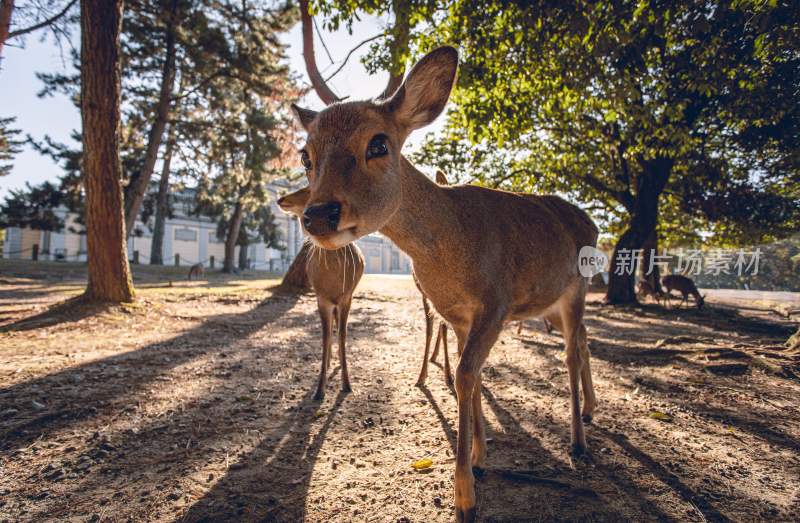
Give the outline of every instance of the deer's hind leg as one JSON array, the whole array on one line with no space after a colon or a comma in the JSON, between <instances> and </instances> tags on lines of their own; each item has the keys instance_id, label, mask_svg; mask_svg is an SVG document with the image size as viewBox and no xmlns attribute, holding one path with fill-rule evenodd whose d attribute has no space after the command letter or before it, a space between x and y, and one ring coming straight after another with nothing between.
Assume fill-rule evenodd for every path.
<instances>
[{"instance_id":1,"label":"deer's hind leg","mask_svg":"<svg viewBox=\"0 0 800 523\"><path fill-rule=\"evenodd\" d=\"M562 332L564 337L566 349L566 363L568 371L570 395L571 435L571 451L573 455L582 455L586 450L586 440L581 413L580 390L580 382L584 375L584 368L589 369L588 360L584 361L588 354L588 347L586 348L585 355L581 347L585 293L585 283L581 278L562 297L559 304ZM585 381L583 390L587 390ZM589 386L591 387L590 375L589 377Z\"/></svg>"},{"instance_id":2,"label":"deer's hind leg","mask_svg":"<svg viewBox=\"0 0 800 523\"><path fill-rule=\"evenodd\" d=\"M322 356L321 369L317 389L313 399L317 400L321 400L324 396L327 383L327 371L330 364L332 337L332 325L334 305L331 303L318 297L318 306L322 327Z\"/></svg>"},{"instance_id":3,"label":"deer's hind leg","mask_svg":"<svg viewBox=\"0 0 800 523\"><path fill-rule=\"evenodd\" d=\"M447 386L453 386L453 379L449 359L449 354L447 342L447 324L442 321L439 327L439 333L437 336L437 347L440 339L442 343L442 348L444 355L444 373Z\"/></svg>"},{"instance_id":4,"label":"deer's hind leg","mask_svg":"<svg viewBox=\"0 0 800 523\"><path fill-rule=\"evenodd\" d=\"M350 309L352 296L345 297L337 307L337 317L339 341L339 357L341 369L341 375L342 381L341 390L345 392L351 392L351 388L347 363L346 358L347 323Z\"/></svg>"},{"instance_id":5,"label":"deer's hind leg","mask_svg":"<svg viewBox=\"0 0 800 523\"><path fill-rule=\"evenodd\" d=\"M590 361L590 351L588 345L588 338L585 326L582 322L579 329L579 336L578 340L581 362L581 379L584 401L581 413L583 423L591 423L597 403L592 381Z\"/></svg>"},{"instance_id":6,"label":"deer's hind leg","mask_svg":"<svg viewBox=\"0 0 800 523\"><path fill-rule=\"evenodd\" d=\"M432 336L433 326L433 319L427 298L423 294L422 298L426 324L425 345L425 351L422 366L416 385L420 387L424 386L427 376L428 362L428 358ZM434 354L429 360L433 362L438 352L438 338Z\"/></svg>"}]
</instances>

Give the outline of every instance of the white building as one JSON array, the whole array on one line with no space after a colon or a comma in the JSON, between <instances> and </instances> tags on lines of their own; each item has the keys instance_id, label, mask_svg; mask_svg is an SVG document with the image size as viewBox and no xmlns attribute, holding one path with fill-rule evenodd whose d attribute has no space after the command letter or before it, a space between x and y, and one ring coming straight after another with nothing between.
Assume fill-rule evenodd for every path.
<instances>
[{"instance_id":1,"label":"white building","mask_svg":"<svg viewBox=\"0 0 800 523\"><path fill-rule=\"evenodd\" d=\"M163 244L164 264L188 266L200 262L207 267L220 267L224 258L224 241L217 239L217 223L209 218L190 214L193 196L190 190L173 195L173 217L166 220ZM59 232L14 228L7 229L2 254L3 258L22 259L32 259L35 250L39 260L86 261L86 247L85 236L77 232L82 228L66 209L57 209L56 214L65 221L65 227ZM284 180L279 180L269 184L270 207L280 234L282 249L268 247L262 242L248 246L249 267L253 269L280 272L285 271L303 245L303 232L297 219L283 212L275 203L282 194L294 189L296 185ZM374 234L357 240L357 243L364 253L367 273L390 273L407 274L411 272L411 260L389 240L381 235ZM153 231L145 224L137 221L134 229L136 233L129 238L127 248L131 263L149 264ZM238 263L240 249L237 245L235 259Z\"/></svg>"}]
</instances>

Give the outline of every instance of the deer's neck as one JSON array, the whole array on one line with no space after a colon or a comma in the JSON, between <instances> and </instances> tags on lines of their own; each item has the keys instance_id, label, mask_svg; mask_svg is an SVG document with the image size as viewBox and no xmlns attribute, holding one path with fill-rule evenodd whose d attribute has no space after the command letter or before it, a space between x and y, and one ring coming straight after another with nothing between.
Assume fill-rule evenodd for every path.
<instances>
[{"instance_id":1,"label":"deer's neck","mask_svg":"<svg viewBox=\"0 0 800 523\"><path fill-rule=\"evenodd\" d=\"M438 246L452 228L450 217L451 203L444 193L444 189L428 178L403 157L401 168L402 201L397 211L380 231L388 237L412 258L416 265L438 259Z\"/></svg>"}]
</instances>

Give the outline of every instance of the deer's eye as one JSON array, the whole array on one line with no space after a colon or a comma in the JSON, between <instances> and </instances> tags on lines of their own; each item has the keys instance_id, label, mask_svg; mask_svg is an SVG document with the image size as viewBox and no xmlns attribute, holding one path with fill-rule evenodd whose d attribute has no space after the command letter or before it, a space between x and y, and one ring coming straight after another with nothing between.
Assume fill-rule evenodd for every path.
<instances>
[{"instance_id":1,"label":"deer's eye","mask_svg":"<svg viewBox=\"0 0 800 523\"><path fill-rule=\"evenodd\" d=\"M300 154L301 158L301 162L304 167L306 171L310 171L312 168L312 163L308 154L304 149Z\"/></svg>"},{"instance_id":2,"label":"deer's eye","mask_svg":"<svg viewBox=\"0 0 800 523\"><path fill-rule=\"evenodd\" d=\"M368 160L386 155L388 152L387 135L380 134L373 137L369 142L366 153L366 159Z\"/></svg>"}]
</instances>

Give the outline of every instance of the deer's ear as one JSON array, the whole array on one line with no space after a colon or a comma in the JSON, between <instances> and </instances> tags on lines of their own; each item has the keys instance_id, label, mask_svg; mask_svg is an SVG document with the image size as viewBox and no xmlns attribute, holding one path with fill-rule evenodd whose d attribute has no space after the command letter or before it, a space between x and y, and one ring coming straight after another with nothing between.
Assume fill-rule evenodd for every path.
<instances>
[{"instance_id":1,"label":"deer's ear","mask_svg":"<svg viewBox=\"0 0 800 523\"><path fill-rule=\"evenodd\" d=\"M300 217L303 213L310 194L310 190L307 186L295 192L288 194L278 199L277 203L283 211L293 214Z\"/></svg>"},{"instance_id":2,"label":"deer's ear","mask_svg":"<svg viewBox=\"0 0 800 523\"><path fill-rule=\"evenodd\" d=\"M399 123L409 131L428 125L435 120L444 109L455 81L458 65L458 52L453 47L445 46L434 50L422 58L412 69L403 83L389 100L385 101L385 106L395 117Z\"/></svg>"},{"instance_id":3,"label":"deer's ear","mask_svg":"<svg viewBox=\"0 0 800 523\"><path fill-rule=\"evenodd\" d=\"M300 107L295 104L291 104L291 109L294 117L297 122L306 130L310 124L316 117L318 113L312 110L306 109Z\"/></svg>"},{"instance_id":4,"label":"deer's ear","mask_svg":"<svg viewBox=\"0 0 800 523\"><path fill-rule=\"evenodd\" d=\"M448 185L448 181L446 176L445 173L441 170L437 170L436 175L436 183L440 185Z\"/></svg>"}]
</instances>

